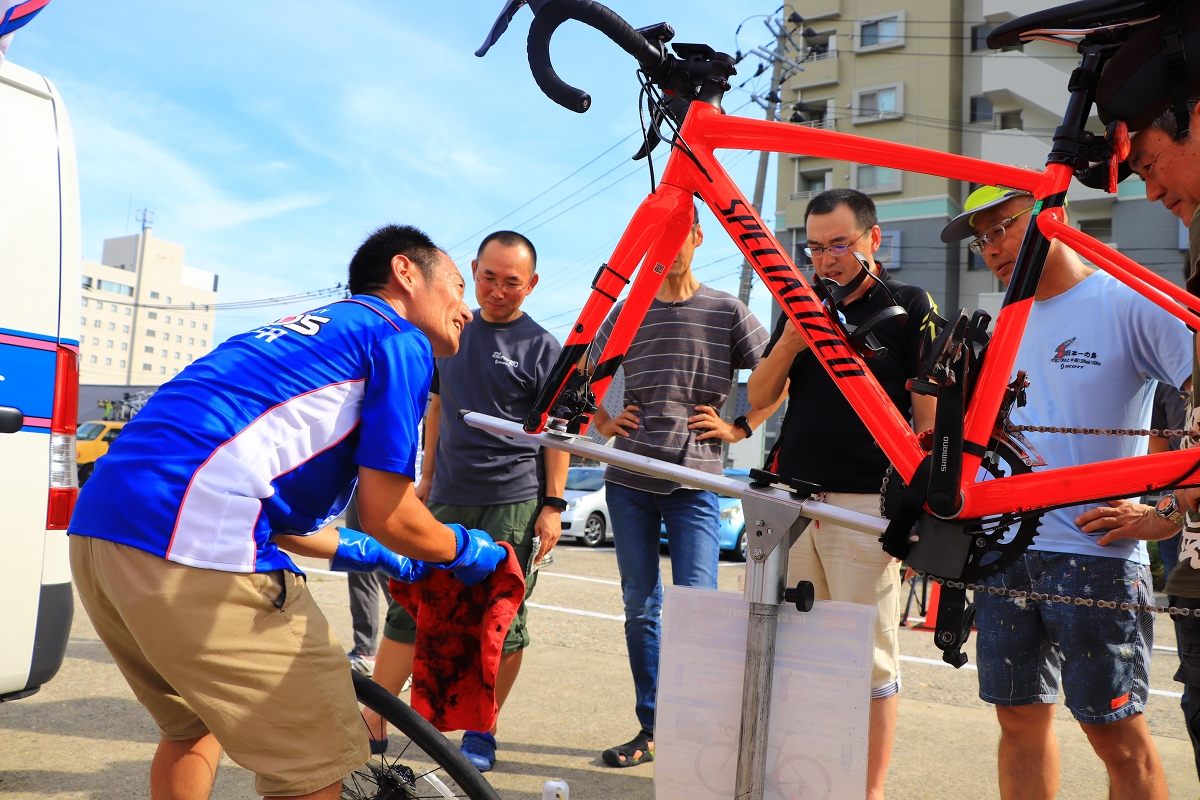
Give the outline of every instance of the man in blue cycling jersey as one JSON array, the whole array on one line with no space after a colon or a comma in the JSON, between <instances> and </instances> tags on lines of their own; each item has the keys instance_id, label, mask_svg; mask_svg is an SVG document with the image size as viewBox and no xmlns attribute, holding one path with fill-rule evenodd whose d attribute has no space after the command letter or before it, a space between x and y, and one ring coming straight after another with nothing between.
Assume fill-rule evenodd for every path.
<instances>
[{"instance_id":1,"label":"man in blue cycling jersey","mask_svg":"<svg viewBox=\"0 0 1200 800\"><path fill-rule=\"evenodd\" d=\"M337 799L344 776L368 760L367 732L360 717L344 652L306 587L303 574L284 551L332 559L335 570L385 570L398 579L416 580L430 568L450 569L466 584L478 583L494 570L505 554L484 532L438 523L412 491L418 423L424 413L434 356L452 356L471 313L462 302L464 283L451 259L415 227L387 225L370 235L348 267L352 297L233 337L165 384L125 429L81 493L69 530L74 578L91 621L137 697L155 719L162 736L150 770L153 798L208 798L222 748L238 763L257 774L256 787L262 795ZM322 528L341 512L355 487L363 534Z\"/></svg>"}]
</instances>

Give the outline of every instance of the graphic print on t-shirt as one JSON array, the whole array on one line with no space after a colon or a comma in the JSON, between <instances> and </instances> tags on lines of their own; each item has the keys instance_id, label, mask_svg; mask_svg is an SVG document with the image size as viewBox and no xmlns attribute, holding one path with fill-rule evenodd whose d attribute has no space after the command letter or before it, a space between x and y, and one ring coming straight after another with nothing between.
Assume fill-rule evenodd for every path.
<instances>
[{"instance_id":1,"label":"graphic print on t-shirt","mask_svg":"<svg viewBox=\"0 0 1200 800\"><path fill-rule=\"evenodd\" d=\"M1083 369L1089 366L1101 366L1097 352L1072 348L1073 344L1077 341L1077 337L1073 337L1058 345L1050 362L1059 364L1059 369Z\"/></svg>"}]
</instances>

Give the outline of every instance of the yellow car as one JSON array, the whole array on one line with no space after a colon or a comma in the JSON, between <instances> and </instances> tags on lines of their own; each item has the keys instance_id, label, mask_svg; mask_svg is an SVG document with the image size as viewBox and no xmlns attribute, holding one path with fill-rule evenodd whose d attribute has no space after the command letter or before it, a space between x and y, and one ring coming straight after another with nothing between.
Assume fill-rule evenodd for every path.
<instances>
[{"instance_id":1,"label":"yellow car","mask_svg":"<svg viewBox=\"0 0 1200 800\"><path fill-rule=\"evenodd\" d=\"M111 442L116 439L126 422L113 420L87 421L78 426L76 437L76 455L79 483L81 487L94 471L94 462L106 453Z\"/></svg>"}]
</instances>

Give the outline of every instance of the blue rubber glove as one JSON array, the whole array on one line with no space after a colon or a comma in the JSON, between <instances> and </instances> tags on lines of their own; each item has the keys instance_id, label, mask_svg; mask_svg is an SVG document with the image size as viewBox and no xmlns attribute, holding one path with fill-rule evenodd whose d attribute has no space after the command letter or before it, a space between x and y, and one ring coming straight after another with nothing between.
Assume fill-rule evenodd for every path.
<instances>
[{"instance_id":1,"label":"blue rubber glove","mask_svg":"<svg viewBox=\"0 0 1200 800\"><path fill-rule=\"evenodd\" d=\"M411 559L393 553L367 534L349 528L339 527L339 542L335 557L331 561L331 570L339 572L372 572L380 569L391 578L406 583L413 583L420 580L428 573L430 566L427 562Z\"/></svg>"},{"instance_id":2,"label":"blue rubber glove","mask_svg":"<svg viewBox=\"0 0 1200 800\"><path fill-rule=\"evenodd\" d=\"M456 556L451 562L444 564L430 564L434 568L451 570L454 576L468 587L476 585L491 575L507 555L507 551L499 545L484 531L476 529L468 529L458 524L450 524L446 526L454 532L457 542Z\"/></svg>"}]
</instances>

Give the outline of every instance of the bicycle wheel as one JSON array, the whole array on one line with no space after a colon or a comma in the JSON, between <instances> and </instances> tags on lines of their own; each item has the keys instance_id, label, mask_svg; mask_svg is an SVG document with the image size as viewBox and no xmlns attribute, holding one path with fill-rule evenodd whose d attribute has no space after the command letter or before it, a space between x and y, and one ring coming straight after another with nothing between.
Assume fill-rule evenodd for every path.
<instances>
[{"instance_id":1,"label":"bicycle wheel","mask_svg":"<svg viewBox=\"0 0 1200 800\"><path fill-rule=\"evenodd\" d=\"M455 745L404 702L365 676L355 672L352 677L358 701L382 716L391 726L389 747L386 753L372 756L370 761L345 779L341 797L345 800L441 800L452 798L468 798L472 800L500 800L499 796L478 770L468 762Z\"/></svg>"},{"instance_id":2,"label":"bicycle wheel","mask_svg":"<svg viewBox=\"0 0 1200 800\"><path fill-rule=\"evenodd\" d=\"M814 758L799 755L789 757L783 760L776 766L774 777L778 795L785 800L830 800L832 783L828 772L824 766Z\"/></svg>"}]
</instances>

